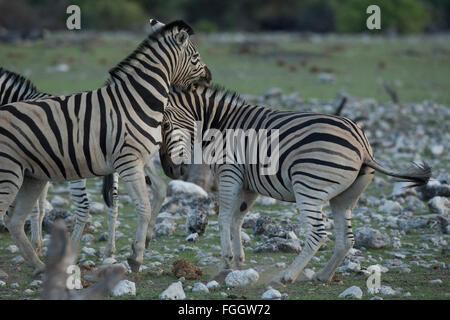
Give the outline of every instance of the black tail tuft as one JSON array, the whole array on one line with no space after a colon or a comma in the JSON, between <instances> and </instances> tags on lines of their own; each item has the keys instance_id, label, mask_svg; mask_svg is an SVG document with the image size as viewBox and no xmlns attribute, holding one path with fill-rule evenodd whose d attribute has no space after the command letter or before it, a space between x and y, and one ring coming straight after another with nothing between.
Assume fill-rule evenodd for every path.
<instances>
[{"instance_id":1,"label":"black tail tuft","mask_svg":"<svg viewBox=\"0 0 450 320\"><path fill-rule=\"evenodd\" d=\"M409 181L414 183L408 186L410 188L419 186L426 185L430 179L432 174L432 170L430 166L426 163L413 163L411 167L402 172L403 177L396 177L395 180L400 181Z\"/></svg>"},{"instance_id":2,"label":"black tail tuft","mask_svg":"<svg viewBox=\"0 0 450 320\"><path fill-rule=\"evenodd\" d=\"M113 203L113 190L114 174L110 174L103 177L103 181L102 192L103 198L105 202L108 207L112 207Z\"/></svg>"}]
</instances>

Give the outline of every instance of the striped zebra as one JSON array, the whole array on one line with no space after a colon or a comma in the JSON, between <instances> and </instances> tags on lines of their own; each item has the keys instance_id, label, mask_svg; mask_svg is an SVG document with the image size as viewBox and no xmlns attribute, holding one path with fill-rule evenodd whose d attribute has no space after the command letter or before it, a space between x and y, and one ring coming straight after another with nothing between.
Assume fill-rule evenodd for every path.
<instances>
[{"instance_id":1,"label":"striped zebra","mask_svg":"<svg viewBox=\"0 0 450 320\"><path fill-rule=\"evenodd\" d=\"M194 93L175 89L170 95L162 123L163 141L160 151L161 162L166 175L175 179L181 175L182 168L191 158L194 130L203 130L199 138L202 142L202 150L213 150L217 153L231 141L224 138L229 130L273 130L273 134L278 133L278 142L269 143L265 156L278 149L277 168L272 174L262 175L260 169L267 164L259 159L256 163L226 161L225 156L235 160L239 150L231 149L231 155L224 152L210 166L219 183L219 220L223 265L220 277L224 276L231 266L239 268L245 258L241 243L241 228L244 217L259 194L284 201L295 202L299 211L305 218L310 227L303 250L286 270L273 279L274 283L293 283L326 239L322 207L326 201L330 201L336 235L336 242L333 255L327 265L314 275L316 280L329 281L354 242L351 224L351 211L361 194L372 180L375 170L394 177L421 185L426 184L431 175L431 168L426 165L416 165L405 171L398 172L385 168L375 161L371 147L365 135L358 125L347 118L310 112L280 111L260 106L248 104L236 94L215 88L200 87ZM207 131L212 129L218 130L223 139L215 135L213 140ZM249 150L254 141L249 138L245 140L245 150ZM201 126L193 127L195 121L201 121ZM221 140L227 143L219 144Z\"/></svg>"},{"instance_id":2,"label":"striped zebra","mask_svg":"<svg viewBox=\"0 0 450 320\"><path fill-rule=\"evenodd\" d=\"M0 106L8 103L49 97L53 96L47 93L39 92L33 84L23 76L0 67ZM86 179L69 181L69 185L70 195L75 207L75 215L76 219L72 235L72 243L78 246L89 216L89 201L86 190ZM42 224L45 214L45 205L49 184L47 184L44 188L30 216L31 224L31 242L34 249L38 255L42 256ZM151 160L147 165L148 169L150 175L147 180L152 191L153 197L151 204L151 212L159 212L161 206L166 194L166 186L164 182L157 173ZM105 249L105 257L111 257L115 252L115 228L118 212L118 196L114 194L107 204L108 228L108 242ZM147 232L146 244L152 239L154 226L156 219L156 215L153 215ZM118 189L118 177L116 174L115 189Z\"/></svg>"},{"instance_id":3,"label":"striped zebra","mask_svg":"<svg viewBox=\"0 0 450 320\"><path fill-rule=\"evenodd\" d=\"M39 273L45 268L22 230L24 222L48 181L67 181L105 175L118 171L134 204L139 220L136 236L132 244L133 254L127 259L131 269L136 272L142 263L147 229L151 215L150 204L146 188L145 174L148 170L146 166L162 141L160 127L171 83L187 89L195 87L200 82L210 82L210 73L189 38L193 31L184 21L174 21L148 36L131 55L110 71L111 78L106 85L96 90L69 95L12 103L0 107L0 219L8 209L4 219L6 226L25 259Z\"/></svg>"}]
</instances>

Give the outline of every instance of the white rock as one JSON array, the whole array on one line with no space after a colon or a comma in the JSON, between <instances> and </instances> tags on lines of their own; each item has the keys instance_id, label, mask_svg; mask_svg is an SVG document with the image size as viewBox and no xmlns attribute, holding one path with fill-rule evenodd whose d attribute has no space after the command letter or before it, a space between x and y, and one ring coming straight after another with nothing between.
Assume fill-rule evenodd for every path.
<instances>
[{"instance_id":1,"label":"white rock","mask_svg":"<svg viewBox=\"0 0 450 320\"><path fill-rule=\"evenodd\" d=\"M305 268L302 272L301 276L301 280L305 281L311 281L313 278L315 273L314 270L313 270L309 268Z\"/></svg>"},{"instance_id":2,"label":"white rock","mask_svg":"<svg viewBox=\"0 0 450 320\"><path fill-rule=\"evenodd\" d=\"M23 292L28 295L34 294L34 291L30 289L27 289Z\"/></svg>"},{"instance_id":3,"label":"white rock","mask_svg":"<svg viewBox=\"0 0 450 320\"><path fill-rule=\"evenodd\" d=\"M430 149L431 153L435 156L440 156L443 152L444 151L444 147L441 145L433 145Z\"/></svg>"},{"instance_id":4,"label":"white rock","mask_svg":"<svg viewBox=\"0 0 450 320\"><path fill-rule=\"evenodd\" d=\"M2 287L6 286L6 282L2 281L0 281L0 287Z\"/></svg>"},{"instance_id":5,"label":"white rock","mask_svg":"<svg viewBox=\"0 0 450 320\"><path fill-rule=\"evenodd\" d=\"M267 206L273 205L277 203L277 200L270 197L263 196L259 196L257 200L256 199L256 203L260 205Z\"/></svg>"},{"instance_id":6,"label":"white rock","mask_svg":"<svg viewBox=\"0 0 450 320\"><path fill-rule=\"evenodd\" d=\"M179 180L173 180L169 182L168 187L168 195L181 194L188 194L195 197L202 198L206 198L208 195L206 191L202 188L196 184Z\"/></svg>"},{"instance_id":7,"label":"white rock","mask_svg":"<svg viewBox=\"0 0 450 320\"><path fill-rule=\"evenodd\" d=\"M6 248L6 252L10 253L14 253L12 254L19 252L19 248L15 245L11 245Z\"/></svg>"},{"instance_id":8,"label":"white rock","mask_svg":"<svg viewBox=\"0 0 450 320\"><path fill-rule=\"evenodd\" d=\"M401 213L402 209L403 209L401 205L398 203L394 201L389 200L385 200L383 204L380 206L379 206L378 210L383 213L392 214L397 214Z\"/></svg>"},{"instance_id":9,"label":"white rock","mask_svg":"<svg viewBox=\"0 0 450 320\"><path fill-rule=\"evenodd\" d=\"M43 282L40 280L34 280L28 285L31 287L39 287L41 286Z\"/></svg>"},{"instance_id":10,"label":"white rock","mask_svg":"<svg viewBox=\"0 0 450 320\"><path fill-rule=\"evenodd\" d=\"M170 235L174 233L175 231L176 226L173 220L169 219L165 219L161 222L156 224L155 227L155 234L157 237L165 235Z\"/></svg>"},{"instance_id":11,"label":"white rock","mask_svg":"<svg viewBox=\"0 0 450 320\"><path fill-rule=\"evenodd\" d=\"M438 196L437 196L429 200L428 205L433 211L443 215L450 214L450 200L444 197Z\"/></svg>"},{"instance_id":12,"label":"white rock","mask_svg":"<svg viewBox=\"0 0 450 320\"><path fill-rule=\"evenodd\" d=\"M279 299L281 298L281 294L278 290L274 289L270 289L268 290L262 294L261 298L264 299Z\"/></svg>"},{"instance_id":13,"label":"white rock","mask_svg":"<svg viewBox=\"0 0 450 320\"><path fill-rule=\"evenodd\" d=\"M249 285L253 284L257 282L259 278L259 274L255 270L251 268L252 269L242 270L237 270L230 272L227 276L225 280L225 283L230 286L236 287L240 287Z\"/></svg>"},{"instance_id":14,"label":"white rock","mask_svg":"<svg viewBox=\"0 0 450 320\"><path fill-rule=\"evenodd\" d=\"M327 83L332 82L335 80L335 76L331 73L327 73L323 72L324 73L319 73L317 78L319 82L323 83Z\"/></svg>"},{"instance_id":15,"label":"white rock","mask_svg":"<svg viewBox=\"0 0 450 320\"><path fill-rule=\"evenodd\" d=\"M193 233L189 235L188 235L185 240L189 242L195 242L199 240L199 236L198 233Z\"/></svg>"},{"instance_id":16,"label":"white rock","mask_svg":"<svg viewBox=\"0 0 450 320\"><path fill-rule=\"evenodd\" d=\"M104 265L111 265L117 263L117 260L116 259L111 257L108 257L104 259L102 263Z\"/></svg>"},{"instance_id":17,"label":"white rock","mask_svg":"<svg viewBox=\"0 0 450 320\"><path fill-rule=\"evenodd\" d=\"M52 198L51 203L53 207L65 207L69 204L69 200L58 195L56 195Z\"/></svg>"},{"instance_id":18,"label":"white rock","mask_svg":"<svg viewBox=\"0 0 450 320\"><path fill-rule=\"evenodd\" d=\"M160 299L177 300L184 300L186 297L181 282L176 282L174 283L173 283L165 290L159 295Z\"/></svg>"},{"instance_id":19,"label":"white rock","mask_svg":"<svg viewBox=\"0 0 450 320\"><path fill-rule=\"evenodd\" d=\"M207 288L211 290L219 287L219 283L217 281L213 280L209 282L206 285Z\"/></svg>"},{"instance_id":20,"label":"white rock","mask_svg":"<svg viewBox=\"0 0 450 320\"><path fill-rule=\"evenodd\" d=\"M442 284L442 280L440 279L436 279L434 280L430 280L429 283L432 284Z\"/></svg>"},{"instance_id":21,"label":"white rock","mask_svg":"<svg viewBox=\"0 0 450 320\"><path fill-rule=\"evenodd\" d=\"M105 206L103 203L93 202L94 203L90 203L90 211L88 211L92 214L102 214L106 211Z\"/></svg>"},{"instance_id":22,"label":"white rock","mask_svg":"<svg viewBox=\"0 0 450 320\"><path fill-rule=\"evenodd\" d=\"M379 289L379 293L383 295L394 295L398 293L389 286L382 285Z\"/></svg>"},{"instance_id":23,"label":"white rock","mask_svg":"<svg viewBox=\"0 0 450 320\"><path fill-rule=\"evenodd\" d=\"M354 298L361 299L363 294L362 290L357 286L352 286L343 291L339 296L340 297L349 297Z\"/></svg>"},{"instance_id":24,"label":"white rock","mask_svg":"<svg viewBox=\"0 0 450 320\"><path fill-rule=\"evenodd\" d=\"M128 280L122 280L113 289L111 294L114 296L135 296L136 294L136 288L135 283Z\"/></svg>"},{"instance_id":25,"label":"white rock","mask_svg":"<svg viewBox=\"0 0 450 320\"><path fill-rule=\"evenodd\" d=\"M84 247L83 247L81 251L83 253L84 253L89 256L95 256L96 254L96 250L94 248Z\"/></svg>"},{"instance_id":26,"label":"white rock","mask_svg":"<svg viewBox=\"0 0 450 320\"><path fill-rule=\"evenodd\" d=\"M19 255L15 257L11 260L14 264L21 264L25 262L25 260L21 255Z\"/></svg>"},{"instance_id":27,"label":"white rock","mask_svg":"<svg viewBox=\"0 0 450 320\"><path fill-rule=\"evenodd\" d=\"M250 243L251 241L251 239L249 235L243 231L241 231L241 240L244 245Z\"/></svg>"},{"instance_id":28,"label":"white rock","mask_svg":"<svg viewBox=\"0 0 450 320\"><path fill-rule=\"evenodd\" d=\"M193 288L192 291L195 292L200 292L209 293L209 290L207 286L200 282L196 282L198 283L195 283Z\"/></svg>"}]
</instances>

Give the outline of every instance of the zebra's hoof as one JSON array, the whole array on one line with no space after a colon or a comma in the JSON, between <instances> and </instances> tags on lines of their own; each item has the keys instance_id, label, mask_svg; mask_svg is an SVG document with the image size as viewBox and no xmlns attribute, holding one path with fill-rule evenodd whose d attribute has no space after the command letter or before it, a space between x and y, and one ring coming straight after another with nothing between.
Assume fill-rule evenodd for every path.
<instances>
[{"instance_id":1,"label":"zebra's hoof","mask_svg":"<svg viewBox=\"0 0 450 320\"><path fill-rule=\"evenodd\" d=\"M212 279L218 282L223 282L229 273L232 272L232 269L226 269L222 270Z\"/></svg>"},{"instance_id":2,"label":"zebra's hoof","mask_svg":"<svg viewBox=\"0 0 450 320\"><path fill-rule=\"evenodd\" d=\"M39 278L45 271L45 265L41 265L43 266L39 266L35 268L34 269L32 275L33 278Z\"/></svg>"},{"instance_id":3,"label":"zebra's hoof","mask_svg":"<svg viewBox=\"0 0 450 320\"><path fill-rule=\"evenodd\" d=\"M143 264L139 262L132 257L128 257L130 258L127 258L128 265L129 265L132 272L137 273L139 272L140 266Z\"/></svg>"}]
</instances>

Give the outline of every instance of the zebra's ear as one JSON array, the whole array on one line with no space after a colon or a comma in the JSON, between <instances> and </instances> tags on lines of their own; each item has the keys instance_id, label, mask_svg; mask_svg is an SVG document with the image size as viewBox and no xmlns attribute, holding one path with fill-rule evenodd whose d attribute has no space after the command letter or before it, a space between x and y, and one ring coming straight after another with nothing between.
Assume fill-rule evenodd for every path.
<instances>
[{"instance_id":1,"label":"zebra's ear","mask_svg":"<svg viewBox=\"0 0 450 320\"><path fill-rule=\"evenodd\" d=\"M162 28L166 25L161 22L155 19L149 19L150 28L150 32L153 33L154 33L162 29Z\"/></svg>"},{"instance_id":2,"label":"zebra's ear","mask_svg":"<svg viewBox=\"0 0 450 320\"><path fill-rule=\"evenodd\" d=\"M182 47L186 46L188 42L189 36L189 34L184 30L180 30L178 34L176 34L175 38L179 46L180 45Z\"/></svg>"}]
</instances>

